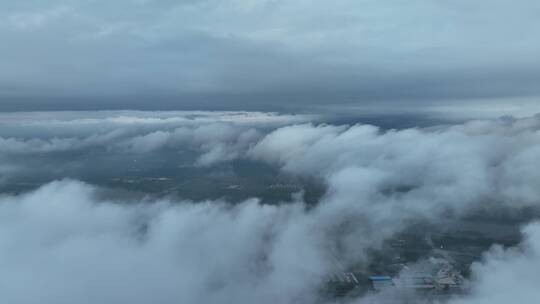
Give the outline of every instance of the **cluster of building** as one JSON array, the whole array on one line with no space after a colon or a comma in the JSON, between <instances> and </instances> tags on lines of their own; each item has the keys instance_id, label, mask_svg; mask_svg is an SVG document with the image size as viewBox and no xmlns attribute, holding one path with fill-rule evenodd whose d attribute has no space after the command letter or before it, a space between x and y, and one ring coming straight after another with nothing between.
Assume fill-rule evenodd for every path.
<instances>
[{"instance_id":1,"label":"cluster of building","mask_svg":"<svg viewBox=\"0 0 540 304\"><path fill-rule=\"evenodd\" d=\"M396 277L386 276L381 276L377 275L368 277L374 290L381 291L389 288L412 289L420 291L438 291L443 292L458 291L463 289L464 277L446 260L442 258L430 258L427 263L412 266L403 265L403 268Z\"/></svg>"},{"instance_id":2,"label":"cluster of building","mask_svg":"<svg viewBox=\"0 0 540 304\"><path fill-rule=\"evenodd\" d=\"M443 258L431 258L426 261L410 265L404 264L400 265L401 269L393 275L370 275L360 272L351 272L343 271L332 274L327 277L327 291L334 296L339 297L352 296L364 293L370 291L381 292L391 290L413 291L428 294L437 295L458 293L464 290L465 280L461 273L454 268L450 262Z\"/></svg>"}]
</instances>

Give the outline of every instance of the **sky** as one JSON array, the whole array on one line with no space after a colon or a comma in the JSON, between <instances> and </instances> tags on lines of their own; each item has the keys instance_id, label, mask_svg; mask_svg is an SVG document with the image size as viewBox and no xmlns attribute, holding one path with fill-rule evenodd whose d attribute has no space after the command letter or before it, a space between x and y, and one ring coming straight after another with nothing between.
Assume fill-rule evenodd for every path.
<instances>
[{"instance_id":1,"label":"sky","mask_svg":"<svg viewBox=\"0 0 540 304\"><path fill-rule=\"evenodd\" d=\"M441 304L525 303L539 299L540 243L540 158L540 38L540 1L406 0L220 0L0 0L0 302L19 304L63 303L336 303L319 292L329 276L336 273L336 259L346 269L352 267L369 268L373 253L418 222L443 229L446 221L458 221L479 215L513 225L519 235L509 247L495 244L506 241L499 235L470 268L467 293L446 297ZM301 181L287 200L275 197L270 204L241 181L259 182L255 175L228 177L239 162L256 174L272 174L273 180ZM182 192L180 179L207 182L196 185L247 189L251 197L232 200L205 191L203 199L194 199ZM361 297L341 299L345 304L408 303L401 295L370 292ZM169 175L176 178L170 192L152 192L142 186L167 180ZM315 202L307 201L308 180L322 189ZM414 303L425 303L426 298L413 293Z\"/></svg>"},{"instance_id":2,"label":"sky","mask_svg":"<svg viewBox=\"0 0 540 304\"><path fill-rule=\"evenodd\" d=\"M341 0L335 1L231 0L227 1L207 0L121 0L117 1L89 0L14 1L0 0L0 111L40 110L93 110L116 109L163 110L209 109L258 110L346 108L408 110L456 107L472 104L483 109L497 108L501 112L512 107L526 108L525 112L537 111L540 76L540 41L536 32L540 25L540 3L530 0L519 1L497 0L486 2L461 0L447 1L407 1Z\"/></svg>"}]
</instances>

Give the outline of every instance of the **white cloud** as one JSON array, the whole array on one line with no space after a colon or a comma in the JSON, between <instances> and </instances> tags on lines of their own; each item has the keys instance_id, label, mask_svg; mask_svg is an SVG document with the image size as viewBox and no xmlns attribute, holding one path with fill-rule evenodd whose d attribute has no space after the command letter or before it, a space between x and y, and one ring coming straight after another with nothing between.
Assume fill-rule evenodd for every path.
<instances>
[{"instance_id":1,"label":"white cloud","mask_svg":"<svg viewBox=\"0 0 540 304\"><path fill-rule=\"evenodd\" d=\"M15 155L72 151L81 151L91 149L105 149L119 151L125 150L137 153L145 153L166 148L180 150L191 149L201 154L198 164L206 166L240 157L244 151L260 137L260 129L271 129L288 124L307 121L317 117L306 115L296 115L256 112L139 112L122 111L118 112L14 113L0 114L0 151L0 155Z\"/></svg>"},{"instance_id":2,"label":"white cloud","mask_svg":"<svg viewBox=\"0 0 540 304\"><path fill-rule=\"evenodd\" d=\"M534 158L540 146L540 120L536 117L519 120L500 120L471 122L461 125L431 129L412 129L383 131L373 126L358 125L345 128L341 127L305 125L284 127L272 132L255 145L247 154L252 158L276 164L289 173L310 176L319 176L328 184L328 190L317 210L323 220L336 227L341 225L350 226L351 235L343 240L344 256L345 260L357 262L363 258L361 254L367 248L376 248L381 241L403 229L410 220L427 220L435 223L450 213L457 217L482 209L486 212L499 208L521 208L527 206L539 206L540 198L538 187L540 180L535 168Z\"/></svg>"},{"instance_id":3,"label":"white cloud","mask_svg":"<svg viewBox=\"0 0 540 304\"><path fill-rule=\"evenodd\" d=\"M423 129L411 129L383 131L373 126L359 125L345 127L303 125L280 128L266 136L247 153L250 157L277 164L284 170L292 173L322 176L331 184L336 180L336 189L349 183L358 184L360 194L364 191L361 184L366 178L371 184L376 194L385 189L396 189L410 186L410 191L382 198L389 201L405 201L422 208L456 207L463 210L476 202L486 200L504 201L508 204L536 204L539 193L535 190L540 180L530 165L540 146L540 118L535 116L531 118L473 121L460 125ZM381 178L370 179L370 175ZM356 187L351 185L351 191Z\"/></svg>"},{"instance_id":4,"label":"white cloud","mask_svg":"<svg viewBox=\"0 0 540 304\"><path fill-rule=\"evenodd\" d=\"M290 125L289 117L284 119L282 128L275 125L276 115L242 114L238 118L232 114L185 114L178 117L133 117L111 118L109 114L93 113L99 117L34 122L5 123L4 133L15 132L25 140L5 139L3 147L36 153L55 152L51 147L88 149L95 146L106 147L114 143L119 148L142 153L158 149L188 147L198 152L198 166L245 157L278 165L284 172L320 178L327 184L327 192L317 206L308 209L302 202L264 206L253 200L232 206L224 202L110 202L97 199L91 186L71 181L55 182L25 195L1 197L0 202L0 248L0 295L10 303L88 303L149 302L172 303L253 303L312 303L318 299L317 287L330 268L330 255L341 260L346 265L367 263L367 249L377 249L383 241L406 228L409 220L426 220L435 223L449 214L459 217L477 209L540 207L540 177L535 169L540 146L540 117L473 121L460 125L385 131L369 125L341 126L308 124ZM508 275L506 264L524 271L526 263L535 268L537 227L530 226L523 256L514 251L493 250L484 263L474 267L472 300L486 296L484 286L493 286L505 281L494 277ZM67 124L85 137L55 137ZM48 130L50 138L40 139L34 134L39 129ZM264 123L258 126L253 120L259 115ZM246 124L222 120L237 119L245 122L247 116ZM533 295L528 284L523 291ZM498 251L502 262L495 260ZM494 278L488 277L493 268Z\"/></svg>"},{"instance_id":5,"label":"white cloud","mask_svg":"<svg viewBox=\"0 0 540 304\"><path fill-rule=\"evenodd\" d=\"M452 304L482 304L531 303L540 300L540 291L538 287L540 283L540 277L538 273L540 270L540 223L534 223L525 227L523 232L525 239L521 245L517 248L504 249L497 245L484 255L483 260L474 264L472 268L472 278L473 282L471 294L464 297L464 298L451 301Z\"/></svg>"},{"instance_id":6,"label":"white cloud","mask_svg":"<svg viewBox=\"0 0 540 304\"><path fill-rule=\"evenodd\" d=\"M221 202L175 203L167 202L118 204L94 200L92 187L72 180L49 184L34 192L20 196L0 198L0 264L3 270L0 274L0 298L3 302L16 303L144 303L152 302L167 303L254 303L310 303L317 297L315 289L327 267L317 235L306 235L309 221L301 205L261 206L255 201L247 201L234 207Z\"/></svg>"}]
</instances>

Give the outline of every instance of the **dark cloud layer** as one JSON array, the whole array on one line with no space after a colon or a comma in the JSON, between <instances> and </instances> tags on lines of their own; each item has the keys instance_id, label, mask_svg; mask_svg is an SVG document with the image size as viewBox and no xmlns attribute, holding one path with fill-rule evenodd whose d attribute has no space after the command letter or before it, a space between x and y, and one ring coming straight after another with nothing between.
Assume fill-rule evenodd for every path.
<instances>
[{"instance_id":1,"label":"dark cloud layer","mask_svg":"<svg viewBox=\"0 0 540 304\"><path fill-rule=\"evenodd\" d=\"M418 106L418 102L453 104L450 100L508 98L507 103L518 97L537 97L540 93L537 84L540 80L538 54L540 50L537 36L539 5L534 1L514 2L499 0L487 4L460 0L449 3L437 1L340 1L330 3L326 1L239 0L161 1L130 0L114 1L1 1L0 6L0 110L73 109L172 109L176 108L237 109L260 109L277 108L292 104L301 107L312 104L356 104L392 102L398 107Z\"/></svg>"}]
</instances>

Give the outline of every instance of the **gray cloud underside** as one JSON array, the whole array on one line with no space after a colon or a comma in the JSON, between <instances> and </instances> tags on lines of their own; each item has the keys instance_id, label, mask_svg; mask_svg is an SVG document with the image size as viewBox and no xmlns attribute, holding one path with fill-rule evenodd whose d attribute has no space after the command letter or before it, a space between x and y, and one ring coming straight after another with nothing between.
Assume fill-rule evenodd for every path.
<instances>
[{"instance_id":1,"label":"gray cloud underside","mask_svg":"<svg viewBox=\"0 0 540 304\"><path fill-rule=\"evenodd\" d=\"M418 102L432 104L439 100L538 97L540 43L537 38L539 4L535 1L491 1L489 5L462 0L449 3L437 1L389 1L385 2L348 0L330 3L326 1L239 0L163 1L128 0L116 1L32 1L0 2L0 54L0 110L34 109L181 108L252 108L344 103L363 104L390 100L405 108Z\"/></svg>"}]
</instances>

